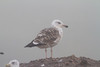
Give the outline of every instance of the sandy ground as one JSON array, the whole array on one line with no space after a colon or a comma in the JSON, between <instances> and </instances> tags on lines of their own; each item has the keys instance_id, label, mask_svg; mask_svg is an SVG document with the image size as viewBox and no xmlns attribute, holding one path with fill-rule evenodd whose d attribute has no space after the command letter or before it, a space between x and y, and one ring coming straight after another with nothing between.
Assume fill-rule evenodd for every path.
<instances>
[{"instance_id":1,"label":"sandy ground","mask_svg":"<svg viewBox=\"0 0 100 67\"><path fill-rule=\"evenodd\" d=\"M79 57L79 58L74 56L74 55L71 56L58 58L52 58L42 59L30 61L29 63L22 63L21 62L20 67L100 67L100 61L94 60L89 58L83 57Z\"/></svg>"}]
</instances>

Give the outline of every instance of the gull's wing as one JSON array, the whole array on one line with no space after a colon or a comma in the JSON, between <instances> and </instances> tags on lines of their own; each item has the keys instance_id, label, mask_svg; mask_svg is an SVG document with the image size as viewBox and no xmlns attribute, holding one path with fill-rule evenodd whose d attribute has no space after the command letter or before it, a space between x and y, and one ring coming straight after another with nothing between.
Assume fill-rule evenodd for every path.
<instances>
[{"instance_id":1,"label":"gull's wing","mask_svg":"<svg viewBox=\"0 0 100 67\"><path fill-rule=\"evenodd\" d=\"M41 31L40 32L37 36L32 42L25 46L26 47L30 47L42 45L53 44L55 41L56 43L56 40L60 38L60 36L59 31L55 28L46 28Z\"/></svg>"}]
</instances>

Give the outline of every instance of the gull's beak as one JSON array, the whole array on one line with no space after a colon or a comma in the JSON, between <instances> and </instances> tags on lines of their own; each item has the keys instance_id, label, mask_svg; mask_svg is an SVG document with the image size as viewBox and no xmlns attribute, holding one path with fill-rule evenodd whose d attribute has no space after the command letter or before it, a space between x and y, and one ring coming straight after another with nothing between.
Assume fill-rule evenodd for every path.
<instances>
[{"instance_id":1,"label":"gull's beak","mask_svg":"<svg viewBox=\"0 0 100 67\"><path fill-rule=\"evenodd\" d=\"M63 27L68 28L68 25L63 25Z\"/></svg>"},{"instance_id":2,"label":"gull's beak","mask_svg":"<svg viewBox=\"0 0 100 67\"><path fill-rule=\"evenodd\" d=\"M11 67L10 64L6 64L6 67Z\"/></svg>"}]
</instances>

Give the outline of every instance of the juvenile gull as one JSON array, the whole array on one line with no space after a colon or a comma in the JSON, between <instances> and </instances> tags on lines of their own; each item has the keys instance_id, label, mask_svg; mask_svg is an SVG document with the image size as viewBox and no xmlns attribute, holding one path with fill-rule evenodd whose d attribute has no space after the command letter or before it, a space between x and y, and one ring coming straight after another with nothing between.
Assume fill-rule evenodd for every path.
<instances>
[{"instance_id":1,"label":"juvenile gull","mask_svg":"<svg viewBox=\"0 0 100 67\"><path fill-rule=\"evenodd\" d=\"M7 65L6 63L6 67L19 67L19 61L17 60L11 60Z\"/></svg>"},{"instance_id":2,"label":"juvenile gull","mask_svg":"<svg viewBox=\"0 0 100 67\"><path fill-rule=\"evenodd\" d=\"M43 31L42 29L38 35L37 33L37 36L34 40L30 41L32 42L25 46L26 47L32 47L36 46L42 49L44 48L45 49L46 59L47 57L47 48L51 48L51 59L52 57L52 47L58 44L58 43L61 39L63 35L63 31L62 28L64 27L68 28L68 26L63 24L63 22L59 20L54 20L52 23L51 27L43 29Z\"/></svg>"}]
</instances>

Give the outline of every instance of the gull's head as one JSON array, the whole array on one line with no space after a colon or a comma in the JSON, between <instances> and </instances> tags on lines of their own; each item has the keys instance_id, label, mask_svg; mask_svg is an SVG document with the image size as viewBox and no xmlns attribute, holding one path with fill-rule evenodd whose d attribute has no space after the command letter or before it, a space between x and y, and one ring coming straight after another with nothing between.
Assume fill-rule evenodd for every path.
<instances>
[{"instance_id":1,"label":"gull's head","mask_svg":"<svg viewBox=\"0 0 100 67\"><path fill-rule=\"evenodd\" d=\"M19 61L17 60L11 60L7 65L6 63L6 67L19 67Z\"/></svg>"},{"instance_id":2,"label":"gull's head","mask_svg":"<svg viewBox=\"0 0 100 67\"><path fill-rule=\"evenodd\" d=\"M52 22L52 26L56 27L57 28L64 28L62 27L68 28L68 26L63 23L63 22L59 20L55 20Z\"/></svg>"}]
</instances>

